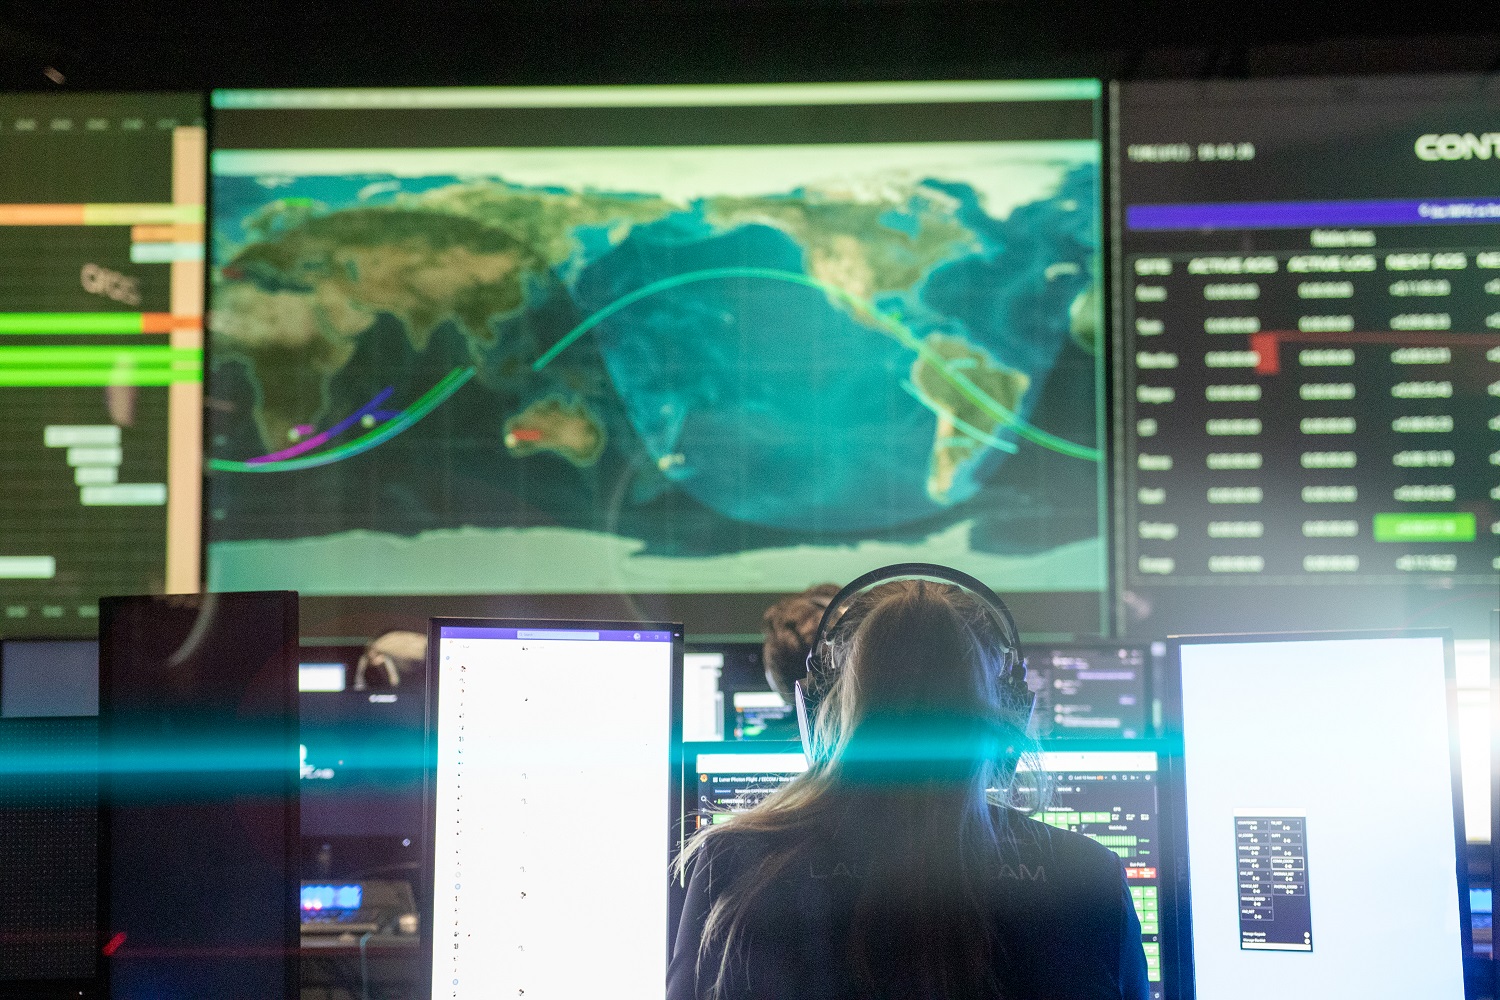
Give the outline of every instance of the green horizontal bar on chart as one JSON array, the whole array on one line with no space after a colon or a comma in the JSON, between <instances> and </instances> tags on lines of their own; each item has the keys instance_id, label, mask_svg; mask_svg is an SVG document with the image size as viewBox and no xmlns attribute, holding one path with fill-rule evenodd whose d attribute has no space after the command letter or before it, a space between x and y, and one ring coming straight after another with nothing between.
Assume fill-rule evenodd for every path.
<instances>
[{"instance_id":1,"label":"green horizontal bar on chart","mask_svg":"<svg viewBox=\"0 0 1500 1000\"><path fill-rule=\"evenodd\" d=\"M83 225L187 224L204 222L205 210L203 205L162 203L84 203L83 208Z\"/></svg>"},{"instance_id":2,"label":"green horizontal bar on chart","mask_svg":"<svg viewBox=\"0 0 1500 1000\"><path fill-rule=\"evenodd\" d=\"M86 367L176 367L180 365L202 366L202 348L176 348L163 345L131 346L109 345L64 345L60 346L26 346L22 347L0 346L0 369L25 367L30 368L48 366L81 368Z\"/></svg>"},{"instance_id":3,"label":"green horizontal bar on chart","mask_svg":"<svg viewBox=\"0 0 1500 1000\"><path fill-rule=\"evenodd\" d=\"M168 313L116 312L0 312L0 335L47 335L70 336L103 335L166 334L176 329L198 330L202 319L197 316L174 316Z\"/></svg>"},{"instance_id":4,"label":"green horizontal bar on chart","mask_svg":"<svg viewBox=\"0 0 1500 1000\"><path fill-rule=\"evenodd\" d=\"M202 368L180 369L151 367L145 368L114 368L104 367L75 369L21 368L6 369L0 366L0 388L42 387L165 386L181 383L197 383L202 381Z\"/></svg>"}]
</instances>

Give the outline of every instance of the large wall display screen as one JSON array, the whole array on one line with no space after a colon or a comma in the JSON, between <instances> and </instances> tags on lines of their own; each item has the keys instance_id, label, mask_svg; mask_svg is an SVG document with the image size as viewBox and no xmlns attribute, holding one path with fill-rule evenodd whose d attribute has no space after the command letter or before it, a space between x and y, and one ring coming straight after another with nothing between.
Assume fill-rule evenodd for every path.
<instances>
[{"instance_id":1,"label":"large wall display screen","mask_svg":"<svg viewBox=\"0 0 1500 1000\"><path fill-rule=\"evenodd\" d=\"M1138 632L1438 624L1480 637L1500 581L1500 203L1500 82L1479 77L1129 85L1118 90L1119 388L1117 400L1122 510L1118 539L1124 626Z\"/></svg>"},{"instance_id":2,"label":"large wall display screen","mask_svg":"<svg viewBox=\"0 0 1500 1000\"><path fill-rule=\"evenodd\" d=\"M213 171L210 584L235 589L273 580L312 595L395 593L761 593L792 590L901 559L938 559L1021 591L1074 593L1091 628L1106 584L1101 505L1098 84L1090 81L1003 83L655 88L216 92Z\"/></svg>"},{"instance_id":3,"label":"large wall display screen","mask_svg":"<svg viewBox=\"0 0 1500 1000\"><path fill-rule=\"evenodd\" d=\"M0 95L0 467L0 630L9 635L93 635L100 595L195 590L199 582L204 162L203 101L195 95Z\"/></svg>"}]
</instances>

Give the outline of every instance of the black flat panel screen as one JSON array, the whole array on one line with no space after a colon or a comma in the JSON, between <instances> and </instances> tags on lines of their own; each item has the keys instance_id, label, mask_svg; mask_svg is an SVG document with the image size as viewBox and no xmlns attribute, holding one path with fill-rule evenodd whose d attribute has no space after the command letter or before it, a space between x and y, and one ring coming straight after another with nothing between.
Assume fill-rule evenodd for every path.
<instances>
[{"instance_id":1,"label":"black flat panel screen","mask_svg":"<svg viewBox=\"0 0 1500 1000\"><path fill-rule=\"evenodd\" d=\"M1117 435L1122 506L1117 541L1122 623L1130 633L1391 627L1396 624L1450 627L1461 637L1482 637L1500 575L1500 201L1493 196L1500 178L1500 80L1472 77L1135 84L1117 89L1118 327Z\"/></svg>"},{"instance_id":2,"label":"black flat panel screen","mask_svg":"<svg viewBox=\"0 0 1500 1000\"><path fill-rule=\"evenodd\" d=\"M423 758L425 689L420 686L390 690L303 691L300 696L300 746L301 831L308 837L387 837L417 841L422 828Z\"/></svg>"},{"instance_id":3,"label":"black flat panel screen","mask_svg":"<svg viewBox=\"0 0 1500 1000\"><path fill-rule=\"evenodd\" d=\"M109 995L117 1000L273 1000L294 995L299 918L297 854L297 618L295 593L272 593L108 598L101 602L101 736L106 762L105 928Z\"/></svg>"}]
</instances>

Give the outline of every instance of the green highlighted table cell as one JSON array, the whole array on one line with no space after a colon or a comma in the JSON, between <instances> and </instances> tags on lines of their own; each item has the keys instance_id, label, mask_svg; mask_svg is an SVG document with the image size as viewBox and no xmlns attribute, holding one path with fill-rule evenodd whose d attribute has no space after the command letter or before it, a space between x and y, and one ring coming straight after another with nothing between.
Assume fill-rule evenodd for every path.
<instances>
[{"instance_id":1,"label":"green highlighted table cell","mask_svg":"<svg viewBox=\"0 0 1500 1000\"><path fill-rule=\"evenodd\" d=\"M1476 518L1472 512L1446 512L1442 513L1379 513L1374 516L1373 536L1376 542L1454 542L1473 541L1476 537Z\"/></svg>"}]
</instances>

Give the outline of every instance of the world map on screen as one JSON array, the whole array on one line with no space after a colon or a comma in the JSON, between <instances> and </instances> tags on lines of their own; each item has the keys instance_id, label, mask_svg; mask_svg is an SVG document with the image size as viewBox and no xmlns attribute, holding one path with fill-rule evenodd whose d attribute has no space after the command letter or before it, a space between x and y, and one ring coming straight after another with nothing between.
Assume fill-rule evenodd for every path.
<instances>
[{"instance_id":1,"label":"world map on screen","mask_svg":"<svg viewBox=\"0 0 1500 1000\"><path fill-rule=\"evenodd\" d=\"M1098 528L1098 177L1093 159L1018 142L927 147L512 151L447 170L440 157L373 171L371 159L308 170L225 172L216 160L211 318L211 584L246 588L294 563L303 592L790 590L878 559L939 557L1023 589L1098 589L1104 574Z\"/></svg>"}]
</instances>

